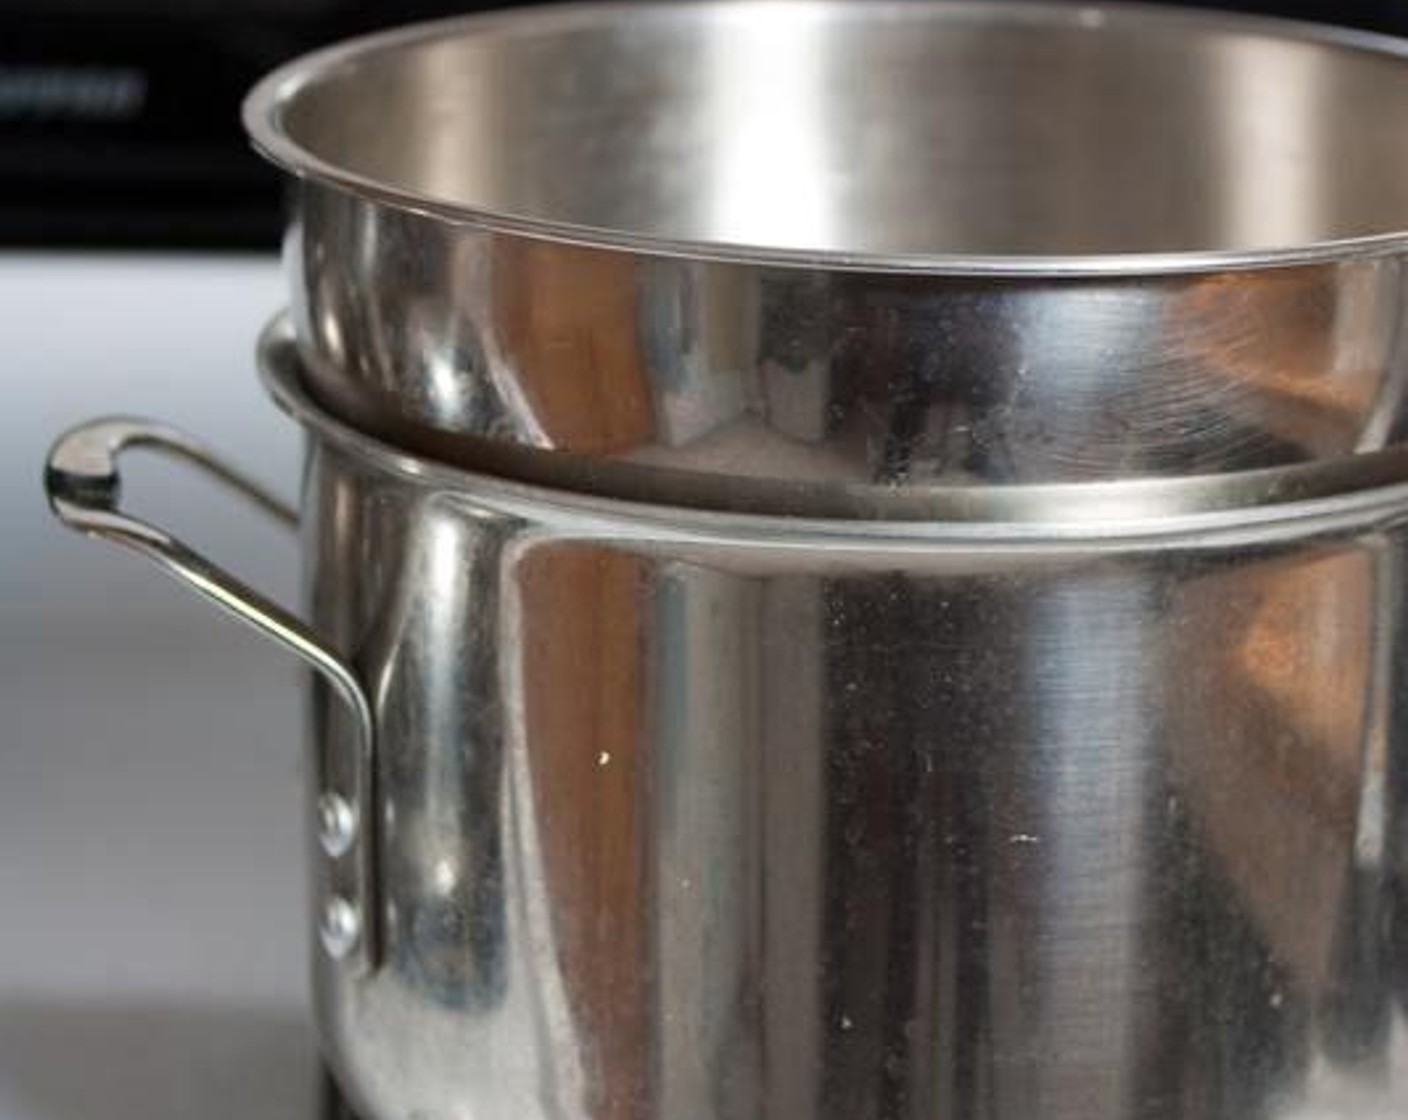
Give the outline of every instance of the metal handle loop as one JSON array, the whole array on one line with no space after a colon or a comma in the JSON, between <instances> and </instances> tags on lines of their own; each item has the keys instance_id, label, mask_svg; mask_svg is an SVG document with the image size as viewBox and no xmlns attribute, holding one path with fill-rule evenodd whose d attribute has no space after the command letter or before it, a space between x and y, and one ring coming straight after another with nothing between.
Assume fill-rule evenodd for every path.
<instances>
[{"instance_id":1,"label":"metal handle loop","mask_svg":"<svg viewBox=\"0 0 1408 1120\"><path fill-rule=\"evenodd\" d=\"M345 793L329 788L329 767L320 758L317 773L319 839L327 864L321 935L327 952L358 972L375 967L377 947L374 897L374 719L368 697L354 669L300 619L158 527L122 511L118 458L123 451L136 447L150 448L196 465L288 527L297 527L298 513L259 484L217 458L197 440L169 426L134 418L107 418L88 422L59 437L48 457L44 484L52 510L64 524L87 535L125 546L152 561L218 607L278 643L316 670L345 704L355 735L354 789Z\"/></svg>"}]
</instances>

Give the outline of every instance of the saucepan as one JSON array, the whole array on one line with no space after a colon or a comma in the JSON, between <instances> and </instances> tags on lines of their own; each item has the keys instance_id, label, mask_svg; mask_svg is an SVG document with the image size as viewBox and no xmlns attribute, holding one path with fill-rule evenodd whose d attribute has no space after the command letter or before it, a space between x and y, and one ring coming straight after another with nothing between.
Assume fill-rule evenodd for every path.
<instances>
[{"instance_id":1,"label":"saucepan","mask_svg":"<svg viewBox=\"0 0 1408 1120\"><path fill-rule=\"evenodd\" d=\"M56 514L73 527L136 549L305 660L315 672L309 757L317 1019L337 1080L367 1120L873 1117L1118 1120L1399 1116L1408 1100L1408 683L1402 618L1408 543L1408 450L1382 451L1344 469L1279 467L1250 478L1068 484L1015 496L962 486L937 495L942 519L925 522L790 518L628 503L472 474L372 439L314 404L294 343L275 331L262 349L269 390L309 433L308 465L298 515L185 435L143 421L97 420L59 440L47 479ZM141 444L196 462L302 531L307 614L282 610L120 504L118 455Z\"/></svg>"}]
</instances>

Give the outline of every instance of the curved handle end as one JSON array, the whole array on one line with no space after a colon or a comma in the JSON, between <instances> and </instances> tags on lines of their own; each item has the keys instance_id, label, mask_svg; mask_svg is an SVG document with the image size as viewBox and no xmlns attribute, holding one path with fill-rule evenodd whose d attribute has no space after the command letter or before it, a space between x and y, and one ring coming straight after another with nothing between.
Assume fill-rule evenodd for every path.
<instances>
[{"instance_id":1,"label":"curved handle end","mask_svg":"<svg viewBox=\"0 0 1408 1120\"><path fill-rule=\"evenodd\" d=\"M57 437L46 458L45 487L50 506L62 522L80 531L111 533L119 527L142 530L142 537L167 539L147 524L118 513L121 490L118 458L126 449L147 447L185 459L220 478L270 514L289 525L297 525L297 512L258 482L227 465L200 441L169 425L137 417L114 416L96 419L79 425Z\"/></svg>"}]
</instances>

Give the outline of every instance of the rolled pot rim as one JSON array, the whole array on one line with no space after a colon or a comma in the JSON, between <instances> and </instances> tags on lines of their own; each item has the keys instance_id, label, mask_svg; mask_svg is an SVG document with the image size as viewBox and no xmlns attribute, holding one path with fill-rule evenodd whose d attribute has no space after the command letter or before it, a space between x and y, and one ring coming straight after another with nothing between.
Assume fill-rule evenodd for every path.
<instances>
[{"instance_id":1,"label":"rolled pot rim","mask_svg":"<svg viewBox=\"0 0 1408 1120\"><path fill-rule=\"evenodd\" d=\"M1322 264L1408 252L1408 229L1257 249L1202 249L1070 254L883 253L683 239L535 217L438 199L370 177L328 161L296 142L284 127L284 110L304 86L330 70L372 53L453 34L511 28L540 32L620 19L669 19L691 8L742 9L756 0L612 0L604 3L566 3L486 12L416 23L345 40L295 58L269 73L250 90L242 105L242 122L255 149L294 177L331 185L371 202L440 221L587 248L756 266L818 268L847 272L918 273L962 277L1022 277L1153 276ZM933 5L968 17L1000 10L1008 18L1051 24L1135 27L1194 26L1229 34L1248 34L1379 54L1408 62L1408 38L1279 17L1143 3L1112 5L1027 0L880 0L866 6L871 12ZM768 7L813 7L833 0L769 0Z\"/></svg>"},{"instance_id":2,"label":"rolled pot rim","mask_svg":"<svg viewBox=\"0 0 1408 1120\"><path fill-rule=\"evenodd\" d=\"M778 487L796 500L795 513L761 512L643 499L644 486L628 497L592 489L528 482L476 471L399 448L339 420L312 399L304 388L298 355L281 315L266 328L259 343L259 376L276 403L311 436L380 471L417 484L459 492L476 505L596 536L643 540L683 540L837 547L986 545L1153 547L1224 546L1390 526L1408 520L1408 448L1398 446L1312 463L1212 475L1040 484L948 486L903 492L877 485L849 491L851 515L818 514L795 487Z\"/></svg>"}]
</instances>

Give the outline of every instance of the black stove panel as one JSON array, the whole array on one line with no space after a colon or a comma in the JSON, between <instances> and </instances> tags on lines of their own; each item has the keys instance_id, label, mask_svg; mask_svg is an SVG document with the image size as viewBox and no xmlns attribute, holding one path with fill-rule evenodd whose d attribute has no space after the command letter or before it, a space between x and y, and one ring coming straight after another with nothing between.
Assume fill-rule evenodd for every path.
<instances>
[{"instance_id":1,"label":"black stove panel","mask_svg":"<svg viewBox=\"0 0 1408 1120\"><path fill-rule=\"evenodd\" d=\"M0 242L8 245L270 247L278 239L278 176L249 150L238 123L238 105L254 79L280 62L320 44L373 28L466 10L475 6L425 0L378 4L332 0L32 0L0 6Z\"/></svg>"}]
</instances>

